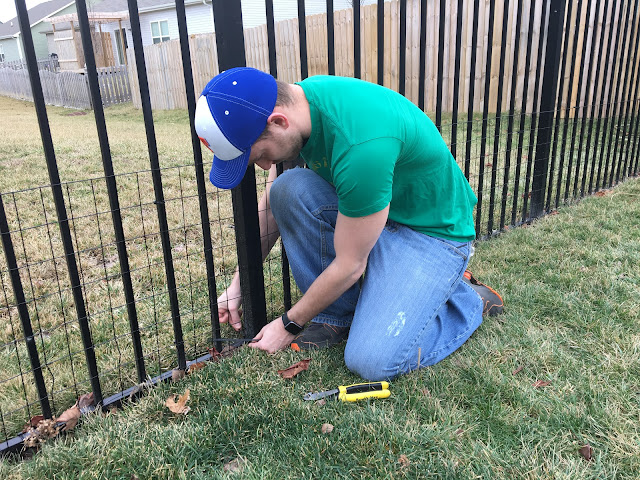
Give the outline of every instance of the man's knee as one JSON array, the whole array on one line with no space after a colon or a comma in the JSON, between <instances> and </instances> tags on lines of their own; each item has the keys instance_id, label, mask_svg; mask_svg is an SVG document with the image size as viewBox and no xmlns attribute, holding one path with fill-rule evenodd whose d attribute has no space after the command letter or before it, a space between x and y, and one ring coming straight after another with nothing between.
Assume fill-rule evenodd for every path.
<instances>
[{"instance_id":1,"label":"man's knee","mask_svg":"<svg viewBox=\"0 0 640 480\"><path fill-rule=\"evenodd\" d=\"M368 381L375 381L390 380L402 373L395 355L391 355L387 352L383 352L377 351L373 352L366 349L366 347L350 344L348 343L345 349L344 360L348 369L359 376Z\"/></svg>"}]
</instances>

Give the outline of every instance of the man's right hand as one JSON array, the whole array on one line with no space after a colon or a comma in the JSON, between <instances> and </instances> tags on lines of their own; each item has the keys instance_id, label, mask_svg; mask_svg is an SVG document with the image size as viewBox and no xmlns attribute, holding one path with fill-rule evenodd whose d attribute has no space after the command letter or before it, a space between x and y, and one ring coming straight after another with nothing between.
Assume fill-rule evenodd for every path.
<instances>
[{"instance_id":1,"label":"man's right hand","mask_svg":"<svg viewBox=\"0 0 640 480\"><path fill-rule=\"evenodd\" d=\"M217 300L219 319L220 323L229 323L234 330L239 331L242 327L241 316L242 312L240 308L242 303L242 296L240 287L238 282L233 281L230 285Z\"/></svg>"}]
</instances>

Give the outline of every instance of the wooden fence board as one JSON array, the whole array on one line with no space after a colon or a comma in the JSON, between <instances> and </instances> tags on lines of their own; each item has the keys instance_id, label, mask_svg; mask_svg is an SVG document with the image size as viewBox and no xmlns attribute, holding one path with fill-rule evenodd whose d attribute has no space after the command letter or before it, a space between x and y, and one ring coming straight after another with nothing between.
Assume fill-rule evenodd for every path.
<instances>
[{"instance_id":1,"label":"wooden fence board","mask_svg":"<svg viewBox=\"0 0 640 480\"><path fill-rule=\"evenodd\" d=\"M479 0L475 79L467 78L471 68L473 9L474 0L464 0L462 10L458 11L457 0L448 0L446 7L442 101L443 111L450 112L453 104L453 87L457 16L462 15L461 49L459 107L461 114L467 111L470 82L474 82L474 111L482 111L484 104L484 88L486 75L491 77L488 111L496 112L498 83L503 82L501 111L506 112L511 92L515 87L516 110L521 106L523 96L526 53L531 2L535 1L526 111L531 112L535 101L533 97L535 81L542 73L545 59L537 66L537 54L540 43L542 0L527 0L523 1L516 84L511 85L515 44L515 0L510 2L509 10L505 12L505 0L496 0L492 39L488 38L490 0ZM407 0L406 74L405 95L416 104L419 90L420 22L424 14L426 19L425 111L436 111L440 2L427 2L427 12L421 12L420 0ZM186 108L179 42L175 40L145 47L152 109ZM612 28L621 35L620 26L610 7L602 7L597 20L586 21L587 13L585 7L580 19L576 19L577 0L572 0L572 19L567 26L573 44L573 29L579 28L579 43L569 51L569 55L577 55L573 79L569 77L569 68L565 69L565 85L561 96L562 104L582 105L595 94L590 91L595 79L585 79L582 92L577 92L583 43L598 39L600 30ZM300 45L298 35L298 19L275 22L275 29L278 78L286 82L300 81ZM384 85L397 91L399 87L399 0L384 3ZM218 73L215 34L202 34L189 37L195 90L198 94L210 79ZM353 9L346 9L334 12L335 58L336 76L354 76L353 26ZM377 83L377 4L361 7L361 79ZM328 74L326 13L306 17L308 70L310 75ZM265 25L244 31L247 65L269 72L267 34ZM129 77L134 105L141 107L133 52L128 48ZM506 43L502 46L502 23L504 14L508 16ZM500 55L504 49L505 59L503 79L499 79ZM619 69L622 56L610 61L609 69ZM492 44L492 56L488 73L486 57L490 41ZM569 83L573 84L571 100L566 98ZM601 82L597 91L610 88Z\"/></svg>"}]
</instances>

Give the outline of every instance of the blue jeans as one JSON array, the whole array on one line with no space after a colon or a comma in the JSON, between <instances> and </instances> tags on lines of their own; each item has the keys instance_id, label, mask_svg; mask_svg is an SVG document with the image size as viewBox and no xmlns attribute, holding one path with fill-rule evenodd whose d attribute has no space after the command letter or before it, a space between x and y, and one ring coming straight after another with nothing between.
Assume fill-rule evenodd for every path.
<instances>
[{"instance_id":1,"label":"blue jeans","mask_svg":"<svg viewBox=\"0 0 640 480\"><path fill-rule=\"evenodd\" d=\"M482 322L482 301L475 291L461 279L467 265L471 244L455 242L426 235L389 220L371 252L362 284L356 283L337 300L315 317L313 321L351 328L344 355L347 368L365 379L373 381L388 379L439 362L463 344ZM334 187L311 170L297 168L281 174L272 185L270 196L271 208L279 228L295 280L302 293L306 290L335 257L333 237L338 211L338 200Z\"/></svg>"}]
</instances>

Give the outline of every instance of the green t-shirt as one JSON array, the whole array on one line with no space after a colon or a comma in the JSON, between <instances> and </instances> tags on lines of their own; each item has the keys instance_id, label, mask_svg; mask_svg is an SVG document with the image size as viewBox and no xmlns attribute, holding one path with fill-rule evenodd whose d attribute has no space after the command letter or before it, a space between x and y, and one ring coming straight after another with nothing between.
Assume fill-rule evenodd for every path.
<instances>
[{"instance_id":1,"label":"green t-shirt","mask_svg":"<svg viewBox=\"0 0 640 480\"><path fill-rule=\"evenodd\" d=\"M360 217L376 213L390 204L389 218L425 234L461 242L475 239L472 211L477 199L437 129L427 115L403 96L389 89L357 79L331 76L313 76L297 84L302 87L310 106L312 128L310 137L301 152L302 157L310 168L335 187L339 201L338 210L345 216Z\"/></svg>"}]
</instances>

